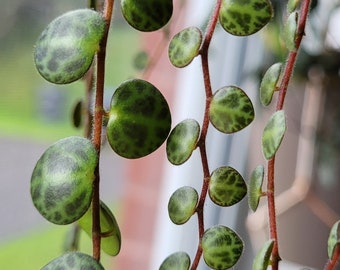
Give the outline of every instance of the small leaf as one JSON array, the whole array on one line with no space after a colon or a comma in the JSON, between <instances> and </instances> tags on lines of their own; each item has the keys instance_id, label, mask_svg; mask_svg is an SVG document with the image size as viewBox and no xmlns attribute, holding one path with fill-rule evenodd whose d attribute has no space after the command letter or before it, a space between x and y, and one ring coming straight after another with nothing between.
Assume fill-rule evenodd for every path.
<instances>
[{"instance_id":1,"label":"small leaf","mask_svg":"<svg viewBox=\"0 0 340 270\"><path fill-rule=\"evenodd\" d=\"M113 214L109 208L102 202L100 202L100 222L102 238L101 239L101 247L104 252L111 256L115 256L119 253L121 246L121 235L119 227L117 222ZM91 206L82 218L78 220L78 223L83 230L87 233L89 237L92 237L92 208Z\"/></svg>"},{"instance_id":2,"label":"small leaf","mask_svg":"<svg viewBox=\"0 0 340 270\"><path fill-rule=\"evenodd\" d=\"M282 63L275 63L267 70L262 79L260 87L260 98L262 105L266 106L269 105L272 100L273 93L276 91L277 87L277 83L279 80L282 68Z\"/></svg>"},{"instance_id":3,"label":"small leaf","mask_svg":"<svg viewBox=\"0 0 340 270\"><path fill-rule=\"evenodd\" d=\"M136 70L141 71L145 69L149 63L149 57L147 53L148 52L143 51L139 51L133 60L133 65Z\"/></svg>"},{"instance_id":4,"label":"small leaf","mask_svg":"<svg viewBox=\"0 0 340 270\"><path fill-rule=\"evenodd\" d=\"M219 270L231 268L239 259L242 253L243 249L243 243L239 236L235 232L229 228L221 225L217 225L205 231L202 240L203 257L206 263L210 268Z\"/></svg>"},{"instance_id":5,"label":"small leaf","mask_svg":"<svg viewBox=\"0 0 340 270\"><path fill-rule=\"evenodd\" d=\"M59 257L53 260L43 267L41 270L54 270L63 269L67 270L76 269L85 269L100 270L104 270L104 267L96 260L91 256L83 253L77 252L68 252L70 253L66 253Z\"/></svg>"},{"instance_id":6,"label":"small leaf","mask_svg":"<svg viewBox=\"0 0 340 270\"><path fill-rule=\"evenodd\" d=\"M197 141L199 137L200 131L200 127L197 121L192 119L188 119L179 123L171 132L167 140L166 150L168 159L172 164L177 165L182 164L189 159L192 153L196 147Z\"/></svg>"},{"instance_id":7,"label":"small leaf","mask_svg":"<svg viewBox=\"0 0 340 270\"><path fill-rule=\"evenodd\" d=\"M263 192L262 191L262 187L264 176L264 168L261 164L254 169L254 170L251 175L249 187L249 201L249 205L251 209L255 212L258 206L261 197Z\"/></svg>"},{"instance_id":8,"label":"small leaf","mask_svg":"<svg viewBox=\"0 0 340 270\"><path fill-rule=\"evenodd\" d=\"M280 111L275 112L269 120L264 129L262 137L262 148L264 155L267 160L271 159L274 156L278 149L281 143L285 133L286 129L286 124L285 115L283 110L278 110Z\"/></svg>"},{"instance_id":9,"label":"small leaf","mask_svg":"<svg viewBox=\"0 0 340 270\"><path fill-rule=\"evenodd\" d=\"M296 51L297 47L296 46L296 37L297 33L298 17L298 12L294 11L296 12L291 13L288 18L284 26L283 33L283 38L286 46L289 51Z\"/></svg>"},{"instance_id":10,"label":"small leaf","mask_svg":"<svg viewBox=\"0 0 340 270\"><path fill-rule=\"evenodd\" d=\"M34 54L35 65L39 73L48 81L57 84L67 84L75 81L83 77L91 65L95 54L99 48L99 43L103 36L105 27L105 21L100 13L89 9L81 9L68 12L60 16L51 22L41 34L36 43Z\"/></svg>"},{"instance_id":11,"label":"small leaf","mask_svg":"<svg viewBox=\"0 0 340 270\"><path fill-rule=\"evenodd\" d=\"M166 139L170 131L171 125L171 116L169 107L165 99L159 90L153 85L146 81L138 79L132 79L121 84L116 90L112 97L109 114L109 120L107 124L107 137L111 147L118 155L131 159L143 157L151 153L161 146Z\"/></svg>"},{"instance_id":12,"label":"small leaf","mask_svg":"<svg viewBox=\"0 0 340 270\"><path fill-rule=\"evenodd\" d=\"M229 86L218 89L213 96L210 106L209 111L210 120L214 127L218 130L222 132L227 134L236 132L241 130L250 124L253 120L255 115L253 106L251 101L243 90L235 86Z\"/></svg>"},{"instance_id":13,"label":"small leaf","mask_svg":"<svg viewBox=\"0 0 340 270\"><path fill-rule=\"evenodd\" d=\"M168 52L170 61L174 66L179 67L184 67L191 63L194 58L198 55L199 51L202 41L202 35L201 30L196 27L190 27L181 31L174 36L170 42Z\"/></svg>"},{"instance_id":14,"label":"small leaf","mask_svg":"<svg viewBox=\"0 0 340 270\"><path fill-rule=\"evenodd\" d=\"M73 123L74 127L79 128L81 126L82 122L82 115L83 103L80 99L80 101L78 101L74 107L72 118Z\"/></svg>"},{"instance_id":15,"label":"small leaf","mask_svg":"<svg viewBox=\"0 0 340 270\"><path fill-rule=\"evenodd\" d=\"M253 270L266 270L269 264L270 258L274 244L274 240L271 239L265 243L259 252L256 256L253 263Z\"/></svg>"},{"instance_id":16,"label":"small leaf","mask_svg":"<svg viewBox=\"0 0 340 270\"><path fill-rule=\"evenodd\" d=\"M167 24L171 17L173 12L173 5L172 0L121 0L121 7L122 13L126 21L134 28L140 31L147 32L155 31L161 28Z\"/></svg>"},{"instance_id":17,"label":"small leaf","mask_svg":"<svg viewBox=\"0 0 340 270\"><path fill-rule=\"evenodd\" d=\"M184 252L177 252L170 255L164 260L159 269L160 270L188 270L190 266L190 258L188 254Z\"/></svg>"},{"instance_id":18,"label":"small leaf","mask_svg":"<svg viewBox=\"0 0 340 270\"><path fill-rule=\"evenodd\" d=\"M187 186L177 189L171 196L168 205L168 210L171 221L175 224L183 224L187 222L194 213L195 211L198 200L198 193L194 188Z\"/></svg>"},{"instance_id":19,"label":"small leaf","mask_svg":"<svg viewBox=\"0 0 340 270\"><path fill-rule=\"evenodd\" d=\"M255 33L261 29L269 22L273 15L273 9L270 0L246 0L248 1L223 0L222 3L219 16L219 20L223 29L233 35L240 36L247 36Z\"/></svg>"},{"instance_id":20,"label":"small leaf","mask_svg":"<svg viewBox=\"0 0 340 270\"><path fill-rule=\"evenodd\" d=\"M340 245L340 221L337 221L332 227L329 235L328 242L328 255L329 259L332 259L334 251L336 247L336 246Z\"/></svg>"},{"instance_id":21,"label":"small leaf","mask_svg":"<svg viewBox=\"0 0 340 270\"><path fill-rule=\"evenodd\" d=\"M243 178L234 168L230 167L220 167L214 171L211 175L209 187L209 195L212 201L216 204L220 206L229 206L233 205L237 203L243 199L247 192L247 187L245 182Z\"/></svg>"},{"instance_id":22,"label":"small leaf","mask_svg":"<svg viewBox=\"0 0 340 270\"><path fill-rule=\"evenodd\" d=\"M91 203L93 190L93 181L95 169L98 163L98 157L96 149L91 141L82 137L72 136L60 140L56 142L45 151L36 164L31 177L30 190L33 203L36 208L44 218L53 223L60 225L66 225L74 222L84 215Z\"/></svg>"}]
</instances>

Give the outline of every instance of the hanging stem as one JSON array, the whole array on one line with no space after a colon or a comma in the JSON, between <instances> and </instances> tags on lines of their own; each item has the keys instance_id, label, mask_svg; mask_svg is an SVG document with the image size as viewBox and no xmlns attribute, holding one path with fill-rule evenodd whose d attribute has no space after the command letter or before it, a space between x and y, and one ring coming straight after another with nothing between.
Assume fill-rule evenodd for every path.
<instances>
[{"instance_id":1,"label":"hanging stem","mask_svg":"<svg viewBox=\"0 0 340 270\"><path fill-rule=\"evenodd\" d=\"M198 145L200 152L203 171L203 181L202 188L198 204L196 210L198 218L199 238L199 243L195 257L190 270L196 270L203 252L201 244L204 232L204 205L206 198L208 190L210 179L210 173L208 164L208 160L206 150L206 139L209 123L209 110L210 104L212 97L212 93L208 60L208 51L215 28L217 23L222 0L217 0L212 16L206 31L202 46L200 50L204 82L206 95L206 101L205 110L202 128Z\"/></svg>"},{"instance_id":2,"label":"hanging stem","mask_svg":"<svg viewBox=\"0 0 340 270\"><path fill-rule=\"evenodd\" d=\"M283 109L285 99L289 83L293 74L294 68L296 61L297 56L301 43L304 34L306 22L309 11L311 0L305 0L301 2L300 14L300 18L298 24L296 38L295 40L296 50L289 52L288 58L285 67L283 74L282 80L279 89L279 95L278 100L276 106L276 111ZM274 240L274 244L272 254L272 270L277 270L279 266L279 262L281 259L279 253L276 213L275 210L275 183L274 178L275 158L275 154L268 162L268 179L267 186L268 208L269 220L270 234L270 238Z\"/></svg>"},{"instance_id":3,"label":"hanging stem","mask_svg":"<svg viewBox=\"0 0 340 270\"><path fill-rule=\"evenodd\" d=\"M97 151L98 155L98 160L97 165L95 171L95 176L93 184L92 211L92 216L93 220L92 229L93 257L97 260L100 261L100 249L101 239L100 232L101 234L100 225L100 205L99 184L100 180L99 169L99 164L101 145L102 130L103 114L104 114L103 101L104 88L105 70L106 46L113 9L114 0L106 0L104 6L103 12L103 16L106 22L105 32L100 44L99 50L97 54L97 72L95 106L94 112L93 139L93 143Z\"/></svg>"},{"instance_id":4,"label":"hanging stem","mask_svg":"<svg viewBox=\"0 0 340 270\"><path fill-rule=\"evenodd\" d=\"M337 264L340 259L340 246L339 244L335 247L332 258L329 260L324 269L327 270L331 270L335 269L335 268Z\"/></svg>"}]
</instances>

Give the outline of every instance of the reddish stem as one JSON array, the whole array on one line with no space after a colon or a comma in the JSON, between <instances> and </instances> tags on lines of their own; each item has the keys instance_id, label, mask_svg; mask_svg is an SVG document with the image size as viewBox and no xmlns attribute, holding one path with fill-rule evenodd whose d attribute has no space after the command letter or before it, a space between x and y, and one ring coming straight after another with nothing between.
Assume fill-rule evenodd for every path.
<instances>
[{"instance_id":1,"label":"reddish stem","mask_svg":"<svg viewBox=\"0 0 340 270\"><path fill-rule=\"evenodd\" d=\"M97 165L95 171L95 177L93 183L92 211L92 216L93 220L92 229L93 256L95 260L100 260L101 231L100 228L100 203L99 184L100 180L99 169L99 161L101 146L102 126L104 110L103 107L104 82L105 76L105 69L106 47L109 29L110 24L112 15L114 0L106 0L103 12L104 19L106 23L105 31L102 39L99 45L99 50L97 54L97 69L96 92L95 104L93 132L93 143L97 151L98 155L98 160Z\"/></svg>"},{"instance_id":2,"label":"reddish stem","mask_svg":"<svg viewBox=\"0 0 340 270\"><path fill-rule=\"evenodd\" d=\"M208 190L210 179L210 173L208 164L208 160L206 150L206 138L209 125L209 110L210 104L212 97L212 93L208 60L208 52L212 37L217 23L222 0L217 0L211 19L207 28L203 42L200 50L204 82L206 95L206 101L205 110L202 128L198 145L200 152L203 171L203 181L202 188L199 201L196 210L198 219L199 237L199 242L195 257L190 270L196 270L203 252L201 244L204 232L204 205L206 198Z\"/></svg>"},{"instance_id":3,"label":"reddish stem","mask_svg":"<svg viewBox=\"0 0 340 270\"><path fill-rule=\"evenodd\" d=\"M304 0L301 5L300 12L300 18L298 24L296 36L295 43L296 50L289 53L286 65L284 70L282 80L279 89L279 95L278 100L276 106L276 111L283 109L285 98L290 80L293 74L294 68L296 62L297 54L301 44L302 39L304 34L306 22L309 11L311 0ZM275 154L268 162L268 179L267 186L268 208L269 219L270 233L270 238L275 240L272 253L272 269L277 270L279 266L279 262L281 259L279 253L276 213L275 210L275 183L274 178L275 158Z\"/></svg>"},{"instance_id":4,"label":"reddish stem","mask_svg":"<svg viewBox=\"0 0 340 270\"><path fill-rule=\"evenodd\" d=\"M325 270L331 270L335 269L336 266L338 261L340 260L340 244L337 244L334 250L332 258L329 260L324 269Z\"/></svg>"}]
</instances>

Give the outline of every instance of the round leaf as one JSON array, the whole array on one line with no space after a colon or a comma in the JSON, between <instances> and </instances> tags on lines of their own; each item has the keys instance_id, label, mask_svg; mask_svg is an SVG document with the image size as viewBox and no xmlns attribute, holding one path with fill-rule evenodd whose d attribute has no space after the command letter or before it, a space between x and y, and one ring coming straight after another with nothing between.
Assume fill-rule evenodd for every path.
<instances>
[{"instance_id":1,"label":"round leaf","mask_svg":"<svg viewBox=\"0 0 340 270\"><path fill-rule=\"evenodd\" d=\"M266 106L269 105L272 100L273 93L276 91L277 87L277 83L279 79L281 73L282 67L282 63L275 63L267 70L262 79L260 87L260 98L262 105Z\"/></svg>"},{"instance_id":2,"label":"round leaf","mask_svg":"<svg viewBox=\"0 0 340 270\"><path fill-rule=\"evenodd\" d=\"M109 207L102 202L100 202L100 222L102 238L101 239L101 247L105 253L109 255L114 256L118 254L120 250L121 246L121 235L119 227L115 218ZM91 206L81 219L78 220L78 223L83 230L92 238L92 207Z\"/></svg>"},{"instance_id":3,"label":"round leaf","mask_svg":"<svg viewBox=\"0 0 340 270\"><path fill-rule=\"evenodd\" d=\"M177 165L182 164L189 159L192 153L196 147L197 141L199 137L200 131L200 127L197 121L192 119L188 119L179 123L171 132L167 140L166 150L168 159L172 164Z\"/></svg>"},{"instance_id":4,"label":"round leaf","mask_svg":"<svg viewBox=\"0 0 340 270\"><path fill-rule=\"evenodd\" d=\"M170 19L172 15L173 9L173 5L172 0L121 0L121 7L122 13L126 21L134 28L140 31L148 32L157 30L161 28L167 24Z\"/></svg>"},{"instance_id":5,"label":"round leaf","mask_svg":"<svg viewBox=\"0 0 340 270\"><path fill-rule=\"evenodd\" d=\"M239 236L232 230L227 227L220 225L211 228L205 231L202 240L203 257L207 265L213 269L219 269L219 270L231 268L239 259L242 253L243 249L243 243Z\"/></svg>"},{"instance_id":6,"label":"round leaf","mask_svg":"<svg viewBox=\"0 0 340 270\"><path fill-rule=\"evenodd\" d=\"M328 242L328 255L329 259L332 259L334 251L337 245L340 245L340 221L337 221L332 227L329 235Z\"/></svg>"},{"instance_id":7,"label":"round leaf","mask_svg":"<svg viewBox=\"0 0 340 270\"><path fill-rule=\"evenodd\" d=\"M142 157L151 153L161 146L168 136L171 126L171 117L169 107L165 99L159 90L149 82L138 79L132 79L121 84L112 96L111 105L109 113L109 119L107 125L107 137L111 147L120 156L132 159Z\"/></svg>"},{"instance_id":8,"label":"round leaf","mask_svg":"<svg viewBox=\"0 0 340 270\"><path fill-rule=\"evenodd\" d=\"M247 192L247 187L245 182L241 175L234 168L230 167L220 167L214 171L211 175L209 187L209 195L212 201L216 204L220 206L229 206L233 205L237 203L243 199Z\"/></svg>"},{"instance_id":9,"label":"round leaf","mask_svg":"<svg viewBox=\"0 0 340 270\"><path fill-rule=\"evenodd\" d=\"M71 223L79 219L88 209L90 205L92 197L94 172L98 162L98 158L97 151L90 140L80 137L72 136L58 141L49 147L39 159L33 171L31 178L31 195L34 205L43 217L53 223L62 225Z\"/></svg>"},{"instance_id":10,"label":"round leaf","mask_svg":"<svg viewBox=\"0 0 340 270\"><path fill-rule=\"evenodd\" d=\"M228 32L233 35L240 36L245 36L250 35L255 33L261 29L269 22L273 15L273 9L270 0L248 0L244 1L228 0L223 0L222 3L219 16L219 20L224 30Z\"/></svg>"},{"instance_id":11,"label":"round leaf","mask_svg":"<svg viewBox=\"0 0 340 270\"><path fill-rule=\"evenodd\" d=\"M269 262L272 251L274 244L274 240L268 240L263 246L259 252L256 256L253 263L253 270L266 270L269 264Z\"/></svg>"},{"instance_id":12,"label":"round leaf","mask_svg":"<svg viewBox=\"0 0 340 270\"><path fill-rule=\"evenodd\" d=\"M286 124L285 115L283 110L278 110L280 111L275 112L269 120L264 129L262 137L262 148L264 155L267 160L271 159L274 156L278 149L281 143L285 133L286 129Z\"/></svg>"},{"instance_id":13,"label":"round leaf","mask_svg":"<svg viewBox=\"0 0 340 270\"><path fill-rule=\"evenodd\" d=\"M169 216L172 222L176 224L183 224L188 221L195 211L198 200L198 193L194 188L187 186L177 189L171 196L168 205Z\"/></svg>"},{"instance_id":14,"label":"round leaf","mask_svg":"<svg viewBox=\"0 0 340 270\"><path fill-rule=\"evenodd\" d=\"M283 33L283 38L286 46L289 51L294 51L297 49L296 46L297 24L298 26L298 12L294 11L296 12L291 13L288 18L284 26Z\"/></svg>"},{"instance_id":15,"label":"round leaf","mask_svg":"<svg viewBox=\"0 0 340 270\"><path fill-rule=\"evenodd\" d=\"M202 34L200 30L196 27L190 27L181 31L174 36L170 42L168 52L170 61L174 66L179 67L184 67L191 63L192 60L198 55L199 51L202 41Z\"/></svg>"},{"instance_id":16,"label":"round leaf","mask_svg":"<svg viewBox=\"0 0 340 270\"><path fill-rule=\"evenodd\" d=\"M93 58L99 47L99 43L103 36L105 27L105 22L101 14L95 11L88 9L82 9L65 13L51 22L41 34L36 43L34 54L35 65L40 74L48 81L58 84L65 84L70 83L79 79L87 72L92 62Z\"/></svg>"},{"instance_id":17,"label":"round leaf","mask_svg":"<svg viewBox=\"0 0 340 270\"><path fill-rule=\"evenodd\" d=\"M159 269L160 270L188 270L190 266L190 258L188 254L184 252L177 252L168 256L162 263Z\"/></svg>"},{"instance_id":18,"label":"round leaf","mask_svg":"<svg viewBox=\"0 0 340 270\"><path fill-rule=\"evenodd\" d=\"M78 252L69 252L53 260L41 269L42 270L56 270L63 269L67 270L78 269L104 270L104 267L96 260L92 257L86 254Z\"/></svg>"},{"instance_id":19,"label":"round leaf","mask_svg":"<svg viewBox=\"0 0 340 270\"><path fill-rule=\"evenodd\" d=\"M220 131L227 134L236 132L244 128L250 124L253 120L255 115L253 106L251 101L244 91L238 87L232 86L228 86L217 90L213 97L210 105L209 112L210 120L214 127Z\"/></svg>"},{"instance_id":20,"label":"round leaf","mask_svg":"<svg viewBox=\"0 0 340 270\"><path fill-rule=\"evenodd\" d=\"M264 176L264 168L261 164L255 168L251 175L249 187L249 204L250 208L254 211L257 209L260 199L262 195L262 187Z\"/></svg>"}]
</instances>

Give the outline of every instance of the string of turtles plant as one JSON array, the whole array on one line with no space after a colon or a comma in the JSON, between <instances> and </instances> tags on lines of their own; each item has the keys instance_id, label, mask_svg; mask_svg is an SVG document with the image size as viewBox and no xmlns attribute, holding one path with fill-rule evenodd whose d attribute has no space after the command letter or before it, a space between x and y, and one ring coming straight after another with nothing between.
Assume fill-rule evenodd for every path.
<instances>
[{"instance_id":1,"label":"string of turtles plant","mask_svg":"<svg viewBox=\"0 0 340 270\"><path fill-rule=\"evenodd\" d=\"M209 46L218 22L228 33L238 36L247 36L257 32L269 23L273 15L273 9L270 0L217 0L205 32L196 27L185 28L172 38L169 45L169 59L175 67L186 67L196 57L200 56L206 96L206 102L203 121L201 125L195 119L186 119L179 123L171 130L171 115L169 107L160 90L148 81L135 78L121 83L112 95L109 111L103 108L106 46L111 20L114 0L105 0L103 5L90 0L90 8L70 11L53 20L41 34L35 46L34 59L37 70L47 81L57 84L67 84L86 77L87 98L93 90L95 94L94 109L86 107L88 127L84 137L71 136L60 140L49 147L37 162L31 177L31 196L35 206L42 216L51 222L60 225L76 223L92 238L93 248L92 256L76 251L67 252L46 265L42 269L92 269L104 269L100 263L101 249L112 257L120 253L121 237L119 227L114 215L106 204L100 200L99 181L99 163L102 144L102 127L106 126L106 136L111 147L118 155L131 159L141 158L152 153L166 141L166 151L168 159L172 164L181 165L189 159L193 151L198 148L201 156L203 176L201 193L186 185L175 191L168 201L169 218L176 224L184 224L196 213L198 222L198 240L197 251L192 263L188 254L180 251L170 255L161 264L160 269L196 270L202 257L211 269L228 269L237 263L243 251L243 243L238 233L223 225L216 225L207 229L204 224L204 206L208 195L217 206L226 207L240 202L248 192L246 182L237 170L229 166L221 166L210 173L206 148L207 131L210 124L224 134L235 133L247 127L255 117L252 102L242 89L233 85L220 88L213 93L211 86L208 59ZM279 91L277 110L269 121L263 133L263 153L268 160L268 184L266 193L262 191L264 168L259 166L252 176L249 188L249 200L251 208L255 210L261 196L266 195L268 200L271 239L258 254L254 262L254 269L266 269L271 258L272 269L278 269L279 260L274 197L274 171L275 155L286 129L283 103L302 37L311 0L302 0L300 12L296 11L300 1L294 0L288 3L290 12L285 29L285 40L290 52L285 65L281 63L273 65L264 76L261 86L261 101L267 106L275 90ZM173 0L121 0L121 11L127 22L136 29L143 32L155 31L165 27L173 15ZM339 256L338 225L332 232L331 265Z\"/></svg>"}]
</instances>

